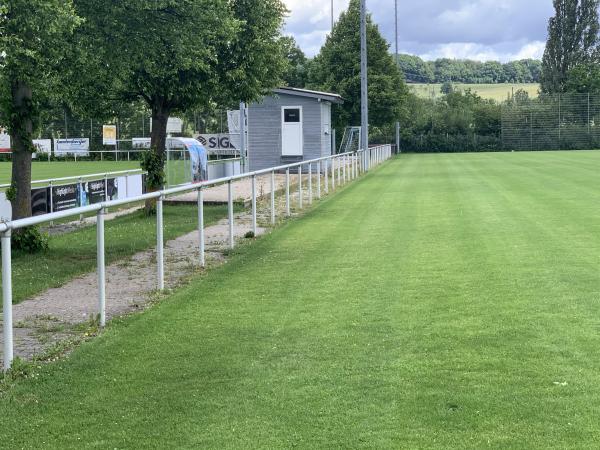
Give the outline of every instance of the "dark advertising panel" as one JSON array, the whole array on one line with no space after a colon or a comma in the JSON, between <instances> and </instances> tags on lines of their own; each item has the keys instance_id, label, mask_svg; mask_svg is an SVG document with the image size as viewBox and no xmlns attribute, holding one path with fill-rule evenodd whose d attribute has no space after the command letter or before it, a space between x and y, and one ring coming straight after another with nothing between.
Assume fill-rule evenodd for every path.
<instances>
[{"instance_id":1,"label":"dark advertising panel","mask_svg":"<svg viewBox=\"0 0 600 450\"><path fill-rule=\"evenodd\" d=\"M93 181L84 183L84 188L80 195L81 201L81 205L86 205L99 203L104 201L117 199L118 193L116 180L113 177L112 179Z\"/></svg>"},{"instance_id":2,"label":"dark advertising panel","mask_svg":"<svg viewBox=\"0 0 600 450\"><path fill-rule=\"evenodd\" d=\"M53 187L52 190L53 212L57 212L78 207L79 206L78 197L78 184L73 184L71 185L66 185Z\"/></svg>"},{"instance_id":3,"label":"dark advertising panel","mask_svg":"<svg viewBox=\"0 0 600 450\"><path fill-rule=\"evenodd\" d=\"M38 189L33 189L31 194L32 208L32 212L33 216L46 214L50 212L49 192L49 188L42 188Z\"/></svg>"}]
</instances>

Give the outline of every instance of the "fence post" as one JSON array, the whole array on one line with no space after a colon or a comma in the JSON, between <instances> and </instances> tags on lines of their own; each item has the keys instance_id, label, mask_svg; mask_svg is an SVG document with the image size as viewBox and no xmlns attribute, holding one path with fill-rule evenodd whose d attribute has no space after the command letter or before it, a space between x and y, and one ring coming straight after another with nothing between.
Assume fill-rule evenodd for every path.
<instances>
[{"instance_id":1,"label":"fence post","mask_svg":"<svg viewBox=\"0 0 600 450\"><path fill-rule=\"evenodd\" d=\"M234 236L234 227L233 204L233 189L231 179L228 183L228 213L229 235L229 245L230 249L233 249L235 245Z\"/></svg>"},{"instance_id":2,"label":"fence post","mask_svg":"<svg viewBox=\"0 0 600 450\"><path fill-rule=\"evenodd\" d=\"M79 189L78 195L80 202L79 200L80 205L78 206L85 206L81 204L81 197L83 190L82 177L79 177L78 183ZM80 214L80 221L83 221L84 217L83 218L83 214Z\"/></svg>"},{"instance_id":3,"label":"fence post","mask_svg":"<svg viewBox=\"0 0 600 450\"><path fill-rule=\"evenodd\" d=\"M342 162L338 156L337 165L337 182L338 186L340 186L342 185L341 176L341 166Z\"/></svg>"},{"instance_id":4,"label":"fence post","mask_svg":"<svg viewBox=\"0 0 600 450\"><path fill-rule=\"evenodd\" d=\"M329 192L329 159L327 159L323 162L325 163L324 172L325 180L324 178L325 186L325 194L328 194Z\"/></svg>"},{"instance_id":5,"label":"fence post","mask_svg":"<svg viewBox=\"0 0 600 450\"><path fill-rule=\"evenodd\" d=\"M101 208L97 213L97 269L98 291L98 307L100 327L104 327L106 323L106 291L105 289L106 285L105 262L105 242L104 223L105 209Z\"/></svg>"},{"instance_id":6,"label":"fence post","mask_svg":"<svg viewBox=\"0 0 600 450\"><path fill-rule=\"evenodd\" d=\"M303 201L302 182L302 165L298 166L298 185L299 199L298 204L300 211L303 207Z\"/></svg>"},{"instance_id":7,"label":"fence post","mask_svg":"<svg viewBox=\"0 0 600 450\"><path fill-rule=\"evenodd\" d=\"M312 180L312 163L309 163L308 168L308 199L309 205L312 205L313 199Z\"/></svg>"},{"instance_id":8,"label":"fence post","mask_svg":"<svg viewBox=\"0 0 600 450\"><path fill-rule=\"evenodd\" d=\"M271 214L271 225L275 225L276 216L275 207L275 173L274 169L271 173L271 206L270 210Z\"/></svg>"},{"instance_id":9,"label":"fence post","mask_svg":"<svg viewBox=\"0 0 600 450\"><path fill-rule=\"evenodd\" d=\"M158 199L156 204L157 224L157 258L158 280L158 288L160 291L164 290L164 251L163 228L163 199L162 194Z\"/></svg>"},{"instance_id":10,"label":"fence post","mask_svg":"<svg viewBox=\"0 0 600 450\"><path fill-rule=\"evenodd\" d=\"M50 213L53 213L54 206L53 203L53 183L51 180L49 183L50 201Z\"/></svg>"},{"instance_id":11,"label":"fence post","mask_svg":"<svg viewBox=\"0 0 600 450\"><path fill-rule=\"evenodd\" d=\"M343 184L345 185L347 182L347 155L344 155L342 158L343 170Z\"/></svg>"},{"instance_id":12,"label":"fence post","mask_svg":"<svg viewBox=\"0 0 600 450\"><path fill-rule=\"evenodd\" d=\"M13 335L12 312L12 287L11 234L11 230L8 230L1 235L2 263L2 281L3 303L3 338L4 342L3 361L4 371L9 371L14 357L13 352Z\"/></svg>"},{"instance_id":13,"label":"fence post","mask_svg":"<svg viewBox=\"0 0 600 450\"><path fill-rule=\"evenodd\" d=\"M255 237L257 233L257 204L256 181L256 175L252 175L252 179L252 231Z\"/></svg>"},{"instance_id":14,"label":"fence post","mask_svg":"<svg viewBox=\"0 0 600 450\"><path fill-rule=\"evenodd\" d=\"M104 175L104 179L105 197L105 201L108 201L108 187L107 174Z\"/></svg>"},{"instance_id":15,"label":"fence post","mask_svg":"<svg viewBox=\"0 0 600 450\"><path fill-rule=\"evenodd\" d=\"M205 244L204 221L204 198L203 189L201 186L198 190L197 204L198 208L198 226L199 240L200 262L200 267L204 268L206 264L205 257Z\"/></svg>"},{"instance_id":16,"label":"fence post","mask_svg":"<svg viewBox=\"0 0 600 450\"><path fill-rule=\"evenodd\" d=\"M286 199L286 214L288 218L291 214L290 207L290 170L288 167L286 170L286 193L285 191Z\"/></svg>"},{"instance_id":17,"label":"fence post","mask_svg":"<svg viewBox=\"0 0 600 450\"><path fill-rule=\"evenodd\" d=\"M333 192L335 189L335 168L336 158L334 157L332 157L331 162L331 180L332 185L331 187Z\"/></svg>"},{"instance_id":18,"label":"fence post","mask_svg":"<svg viewBox=\"0 0 600 450\"><path fill-rule=\"evenodd\" d=\"M317 195L318 199L321 199L321 161L318 161L317 164Z\"/></svg>"}]
</instances>

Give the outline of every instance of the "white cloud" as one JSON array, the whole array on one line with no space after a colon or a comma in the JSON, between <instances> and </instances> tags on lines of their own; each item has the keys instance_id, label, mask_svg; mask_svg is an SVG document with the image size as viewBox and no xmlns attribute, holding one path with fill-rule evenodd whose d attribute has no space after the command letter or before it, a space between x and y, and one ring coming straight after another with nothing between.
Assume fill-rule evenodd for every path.
<instances>
[{"instance_id":1,"label":"white cloud","mask_svg":"<svg viewBox=\"0 0 600 450\"><path fill-rule=\"evenodd\" d=\"M429 58L439 57L507 60L517 58L540 58L543 52L547 22L553 11L551 0L527 0L527 8L524 9L523 0L424 0L412 1L398 0L399 14L400 45L401 51ZM290 12L286 25L286 33L294 36L303 50L311 57L318 52L331 28L331 0L284 0ZM382 33L391 44L394 38L394 0L367 0L367 5ZM336 18L347 7L349 0L334 0L334 14Z\"/></svg>"},{"instance_id":2,"label":"white cloud","mask_svg":"<svg viewBox=\"0 0 600 450\"><path fill-rule=\"evenodd\" d=\"M496 49L492 46L488 46L475 43L452 43L442 44L421 55L425 60L432 60L440 58L461 59L468 59L482 61L499 61L504 62L525 59L541 59L545 48L545 43L541 41L529 42L519 48L518 44L514 44L515 51L505 51Z\"/></svg>"}]
</instances>

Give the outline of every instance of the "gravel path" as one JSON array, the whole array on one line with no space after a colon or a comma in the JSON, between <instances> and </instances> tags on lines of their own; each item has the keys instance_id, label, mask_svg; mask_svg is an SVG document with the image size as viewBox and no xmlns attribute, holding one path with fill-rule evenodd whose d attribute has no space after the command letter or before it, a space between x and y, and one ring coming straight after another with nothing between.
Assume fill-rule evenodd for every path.
<instances>
[{"instance_id":1,"label":"gravel path","mask_svg":"<svg viewBox=\"0 0 600 450\"><path fill-rule=\"evenodd\" d=\"M71 281L59 288L51 289L35 297L13 306L15 356L30 359L37 354L44 353L54 344L67 339L80 336L88 330L88 326L97 314L97 276L95 271ZM150 303L156 291L156 252L154 248L139 253L128 259L106 266L106 313L107 319L142 310ZM165 243L165 285L167 289L175 288L202 270L199 266L198 236L196 231ZM221 264L226 260L229 225L226 218L216 224L205 228L207 268ZM234 233L237 240L243 239L244 234L251 230L251 216L248 211L235 215ZM259 209L258 223L262 225L271 216L264 206ZM284 199L278 196L277 203L278 217L282 217L285 208ZM292 195L292 205L297 205L298 195L296 190ZM257 235L264 234L270 228L259 226ZM0 356L2 353L2 337L0 333Z\"/></svg>"}]
</instances>

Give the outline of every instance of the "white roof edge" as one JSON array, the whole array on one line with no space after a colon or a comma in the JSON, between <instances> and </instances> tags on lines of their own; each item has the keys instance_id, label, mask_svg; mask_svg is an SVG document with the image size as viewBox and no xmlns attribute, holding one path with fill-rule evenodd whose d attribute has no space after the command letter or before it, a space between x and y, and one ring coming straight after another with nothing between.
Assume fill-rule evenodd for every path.
<instances>
[{"instance_id":1,"label":"white roof edge","mask_svg":"<svg viewBox=\"0 0 600 450\"><path fill-rule=\"evenodd\" d=\"M280 94L295 95L315 98L327 100L332 101L338 103L343 103L343 98L338 94L304 89L288 87L283 87L272 90L276 94Z\"/></svg>"}]
</instances>

